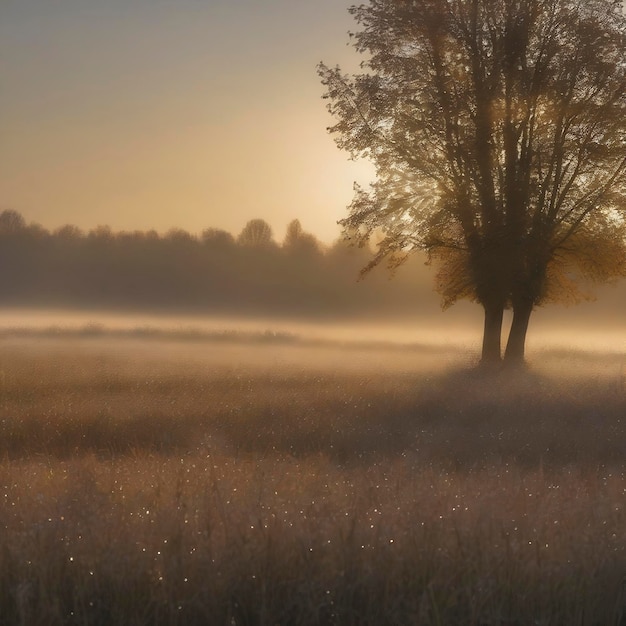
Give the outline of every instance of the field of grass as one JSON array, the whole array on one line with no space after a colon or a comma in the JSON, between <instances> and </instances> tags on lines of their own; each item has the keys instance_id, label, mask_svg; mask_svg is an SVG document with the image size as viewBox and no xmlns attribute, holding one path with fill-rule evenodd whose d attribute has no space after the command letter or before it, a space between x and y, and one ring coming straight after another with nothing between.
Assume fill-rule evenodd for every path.
<instances>
[{"instance_id":1,"label":"field of grass","mask_svg":"<svg viewBox=\"0 0 626 626\"><path fill-rule=\"evenodd\" d=\"M111 337L99 332L94 336L3 336L0 340L0 624L47 625L379 625L626 625L626 396L622 355L536 352L530 372L486 373L470 368L472 357L452 350L237 340L177 341L175 337Z\"/></svg>"}]
</instances>

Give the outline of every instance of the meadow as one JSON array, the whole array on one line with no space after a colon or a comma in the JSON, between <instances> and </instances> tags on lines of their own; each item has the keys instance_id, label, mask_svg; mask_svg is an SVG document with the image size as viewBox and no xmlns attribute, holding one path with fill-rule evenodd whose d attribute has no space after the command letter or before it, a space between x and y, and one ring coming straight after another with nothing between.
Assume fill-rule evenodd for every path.
<instances>
[{"instance_id":1,"label":"meadow","mask_svg":"<svg viewBox=\"0 0 626 626\"><path fill-rule=\"evenodd\" d=\"M356 625L626 625L626 389L622 354L548 350L534 352L529 371L486 373L473 367L475 356L452 347L373 345L297 341L287 336L205 337L88 332L81 334L6 334L0 337L0 623L4 625Z\"/></svg>"}]
</instances>

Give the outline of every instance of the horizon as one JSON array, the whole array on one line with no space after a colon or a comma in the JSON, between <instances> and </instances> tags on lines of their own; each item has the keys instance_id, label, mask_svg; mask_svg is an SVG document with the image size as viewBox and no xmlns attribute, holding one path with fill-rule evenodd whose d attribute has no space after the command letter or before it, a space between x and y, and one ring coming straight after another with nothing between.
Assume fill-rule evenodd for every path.
<instances>
[{"instance_id":1,"label":"horizon","mask_svg":"<svg viewBox=\"0 0 626 626\"><path fill-rule=\"evenodd\" d=\"M81 237L104 230L109 230L112 236L139 234L146 235L154 233L160 238L164 238L181 231L193 238L201 239L204 232L213 230L230 234L235 241L249 221L261 220L269 224L265 217L254 216L238 230L230 230L211 224L206 224L200 231L189 230L175 224L166 229L157 229L148 225L144 228L139 229L117 229L106 223L99 223L93 226L84 228L75 223L64 223L54 227L49 227L36 220L31 220L28 216L10 207L0 206L0 214L5 213L17 214L23 219L25 228L41 228L50 235L54 235L63 229L69 227L76 230ZM280 227L277 232L271 224L272 232L272 242L279 246L283 245L287 227L294 221L302 221L296 217ZM313 236L318 244L323 247L331 247L345 240L341 232L332 240L326 241L319 238L313 233L303 227L302 234ZM373 247L375 244L370 242Z\"/></svg>"}]
</instances>

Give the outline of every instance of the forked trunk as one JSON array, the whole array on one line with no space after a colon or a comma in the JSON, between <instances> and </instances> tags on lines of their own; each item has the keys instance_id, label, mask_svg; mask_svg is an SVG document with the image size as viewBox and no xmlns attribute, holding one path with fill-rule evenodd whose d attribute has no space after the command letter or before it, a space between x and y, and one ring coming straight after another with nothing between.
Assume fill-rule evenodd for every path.
<instances>
[{"instance_id":1,"label":"forked trunk","mask_svg":"<svg viewBox=\"0 0 626 626\"><path fill-rule=\"evenodd\" d=\"M501 334L502 328L504 307L501 305L484 305L484 329L482 349L481 363L486 364L497 363L501 361Z\"/></svg>"},{"instance_id":2,"label":"forked trunk","mask_svg":"<svg viewBox=\"0 0 626 626\"><path fill-rule=\"evenodd\" d=\"M532 303L525 302L513 306L513 318L505 352L505 361L507 364L520 365L524 363L525 351L525 344L529 321L533 308Z\"/></svg>"}]
</instances>

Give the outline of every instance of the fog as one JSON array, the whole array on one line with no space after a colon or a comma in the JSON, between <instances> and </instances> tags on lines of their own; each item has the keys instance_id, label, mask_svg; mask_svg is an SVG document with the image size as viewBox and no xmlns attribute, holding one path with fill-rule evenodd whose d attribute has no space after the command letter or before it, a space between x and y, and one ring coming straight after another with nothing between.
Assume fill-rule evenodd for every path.
<instances>
[{"instance_id":1,"label":"fog","mask_svg":"<svg viewBox=\"0 0 626 626\"><path fill-rule=\"evenodd\" d=\"M322 321L268 317L222 316L84 310L0 308L0 332L5 339L17 333L37 335L100 336L102 340L112 335L147 339L166 335L169 340L196 340L202 343L216 338L242 341L260 337L282 339L300 343L375 344L408 347L448 348L478 354L482 329L482 313L479 306L464 302L450 310L436 314L399 318L379 318L329 319ZM537 310L531 323L528 341L529 362L533 362L533 354L544 349L567 349L626 354L626 323L601 317L599 322L591 313L593 306L583 305L590 309L587 315L571 315L573 308L554 307L559 311ZM510 322L510 314L506 313L503 332L505 338Z\"/></svg>"}]
</instances>

